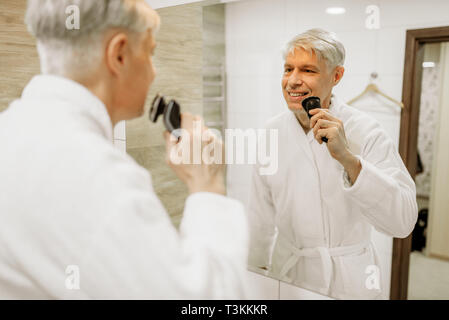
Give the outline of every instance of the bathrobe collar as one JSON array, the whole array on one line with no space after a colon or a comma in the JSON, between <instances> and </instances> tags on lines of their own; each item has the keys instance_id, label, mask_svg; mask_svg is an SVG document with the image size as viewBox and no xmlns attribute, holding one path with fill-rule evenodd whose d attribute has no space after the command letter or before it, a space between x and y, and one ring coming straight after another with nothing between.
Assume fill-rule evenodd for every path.
<instances>
[{"instance_id":1,"label":"bathrobe collar","mask_svg":"<svg viewBox=\"0 0 449 320\"><path fill-rule=\"evenodd\" d=\"M68 108L64 105L75 108L69 112L79 113L89 118L94 121L106 139L112 141L113 137L113 132L111 119L103 102L85 87L77 82L70 79L59 76L51 75L41 75L34 76L24 89L22 95L22 99L27 100L61 101L65 103L58 104L58 108Z\"/></svg>"}]
</instances>

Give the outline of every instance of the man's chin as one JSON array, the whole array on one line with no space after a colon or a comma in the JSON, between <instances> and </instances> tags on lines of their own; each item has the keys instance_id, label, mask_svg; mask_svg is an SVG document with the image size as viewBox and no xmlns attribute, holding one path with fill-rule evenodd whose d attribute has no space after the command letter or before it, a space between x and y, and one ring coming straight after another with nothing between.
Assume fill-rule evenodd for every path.
<instances>
[{"instance_id":1,"label":"man's chin","mask_svg":"<svg viewBox=\"0 0 449 320\"><path fill-rule=\"evenodd\" d=\"M288 108L293 112L296 113L300 113L304 110L301 104L288 104Z\"/></svg>"}]
</instances>

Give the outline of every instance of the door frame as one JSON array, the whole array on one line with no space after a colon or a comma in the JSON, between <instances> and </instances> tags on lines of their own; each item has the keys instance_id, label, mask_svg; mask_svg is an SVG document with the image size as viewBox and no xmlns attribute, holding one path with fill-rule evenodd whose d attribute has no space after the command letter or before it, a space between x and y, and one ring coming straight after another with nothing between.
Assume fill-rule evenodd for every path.
<instances>
[{"instance_id":1,"label":"door frame","mask_svg":"<svg viewBox=\"0 0 449 320\"><path fill-rule=\"evenodd\" d=\"M404 106L401 114L399 146L399 152L412 178L415 179L417 160L417 146L420 102L422 74L422 65L424 57L424 44L428 43L449 41L449 26L440 27L406 30L406 42L403 81L402 99ZM407 298L409 271L409 261L411 248L412 237L411 233L406 239L393 238L393 250L390 289L390 299L397 300L406 300Z\"/></svg>"}]
</instances>

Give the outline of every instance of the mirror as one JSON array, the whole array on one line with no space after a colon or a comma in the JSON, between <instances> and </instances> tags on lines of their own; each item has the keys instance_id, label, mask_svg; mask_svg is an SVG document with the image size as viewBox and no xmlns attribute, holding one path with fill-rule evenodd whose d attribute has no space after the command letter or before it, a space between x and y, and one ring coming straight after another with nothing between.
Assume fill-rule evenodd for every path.
<instances>
[{"instance_id":1,"label":"mirror","mask_svg":"<svg viewBox=\"0 0 449 320\"><path fill-rule=\"evenodd\" d=\"M449 42L424 43L424 61L422 65L422 76L419 115L418 138L417 148L418 154L416 178L418 212L418 221L413 232L410 256L408 294L408 299L449 299L449 237L447 231L449 227L449 203L447 199L448 181L449 176L447 166L449 159L448 147L449 141L449 133L444 121L449 118L448 108L449 100L444 90L449 84Z\"/></svg>"},{"instance_id":2,"label":"mirror","mask_svg":"<svg viewBox=\"0 0 449 320\"><path fill-rule=\"evenodd\" d=\"M401 112L401 84L403 73L405 29L390 17L380 26L380 8L369 1L335 1L250 0L244 1L203 1L157 9L162 19L154 61L158 75L148 96L145 116L126 123L127 152L140 164L150 170L156 191L176 226L180 221L187 190L165 165L161 123L151 125L147 117L150 102L157 92L178 100L182 110L203 115L208 126L220 130L231 155L227 160L227 195L243 202L252 217L250 224L253 239L250 250L249 270L333 298L389 299L390 293L390 276L392 268L393 232L388 226L375 228L356 210L337 206L345 194L337 191L336 179L343 183L342 166L330 156L325 144L321 145L321 157L299 144L313 143L290 111L281 84L286 72L282 50L293 37L311 28L322 28L335 33L346 50L345 70L340 82L332 88L334 105L349 103L356 111L378 121L391 141L393 150L398 150ZM276 122L271 131L266 129L266 122L282 114L286 122ZM357 135L351 133L347 133L351 149L357 151ZM396 11L388 2L382 2L385 13ZM291 161L293 155L299 157L295 168ZM345 250L327 250L343 246ZM386 195L376 195L378 202ZM316 171L320 166L328 171ZM260 174L259 169L265 169L265 175ZM346 177L349 187L352 178Z\"/></svg>"}]
</instances>

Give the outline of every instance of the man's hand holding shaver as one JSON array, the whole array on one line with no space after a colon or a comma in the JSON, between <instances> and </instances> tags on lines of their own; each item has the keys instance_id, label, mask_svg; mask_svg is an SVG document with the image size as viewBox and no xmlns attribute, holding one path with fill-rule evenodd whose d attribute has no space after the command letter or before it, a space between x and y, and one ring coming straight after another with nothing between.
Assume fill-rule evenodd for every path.
<instances>
[{"instance_id":1,"label":"man's hand holding shaver","mask_svg":"<svg viewBox=\"0 0 449 320\"><path fill-rule=\"evenodd\" d=\"M313 109L308 112L312 115L310 122L310 126L313 130L314 135L318 143L322 144L322 137L328 138L327 147L332 157L341 163L347 172L352 183L354 184L361 170L361 164L359 159L353 155L348 146L348 143L345 134L343 122L334 116L326 109Z\"/></svg>"},{"instance_id":2,"label":"man's hand holding shaver","mask_svg":"<svg viewBox=\"0 0 449 320\"><path fill-rule=\"evenodd\" d=\"M224 150L222 141L203 125L203 119L199 116L195 116L189 113L181 113L181 136L179 140L167 131L163 132L166 142L166 159L167 163L187 186L190 193L201 192L211 192L225 195L224 174ZM211 159L210 151L214 151ZM178 157L182 154L182 160Z\"/></svg>"}]
</instances>

